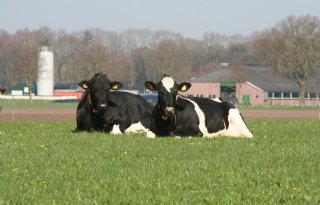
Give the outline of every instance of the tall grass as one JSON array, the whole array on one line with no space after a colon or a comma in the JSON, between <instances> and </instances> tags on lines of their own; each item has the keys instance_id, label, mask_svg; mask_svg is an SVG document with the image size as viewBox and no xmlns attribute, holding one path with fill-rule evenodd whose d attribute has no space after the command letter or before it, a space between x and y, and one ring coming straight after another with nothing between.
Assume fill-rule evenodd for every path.
<instances>
[{"instance_id":1,"label":"tall grass","mask_svg":"<svg viewBox=\"0 0 320 205\"><path fill-rule=\"evenodd\" d=\"M0 204L185 204L319 204L320 169L319 162L320 154L319 121L248 121L248 126L254 135L253 139L218 138L212 139L199 138L185 139L164 138L158 139L148 139L141 134L117 136L100 133L73 133L74 123L45 122L19 123L0 123L0 168L0 179L1 183Z\"/></svg>"}]
</instances>

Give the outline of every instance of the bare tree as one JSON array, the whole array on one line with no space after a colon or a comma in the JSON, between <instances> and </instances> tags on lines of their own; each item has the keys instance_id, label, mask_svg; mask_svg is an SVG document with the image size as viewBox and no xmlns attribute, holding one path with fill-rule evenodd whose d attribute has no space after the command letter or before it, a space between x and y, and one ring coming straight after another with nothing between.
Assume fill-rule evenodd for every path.
<instances>
[{"instance_id":1,"label":"bare tree","mask_svg":"<svg viewBox=\"0 0 320 205\"><path fill-rule=\"evenodd\" d=\"M57 82L68 82L70 81L70 77L68 77L69 75L72 62L72 57L73 55L77 50L80 41L72 35L68 34L63 31L60 31L58 35L60 36L55 40L53 45L55 53L55 72L56 78L55 78Z\"/></svg>"},{"instance_id":2,"label":"bare tree","mask_svg":"<svg viewBox=\"0 0 320 205\"><path fill-rule=\"evenodd\" d=\"M10 63L13 62L8 59L12 56L11 53L15 53L10 51L12 51L11 36L9 33L0 30L0 74L1 72L0 79L0 86L9 86L11 81L10 74L8 67L13 64Z\"/></svg>"},{"instance_id":3,"label":"bare tree","mask_svg":"<svg viewBox=\"0 0 320 205\"><path fill-rule=\"evenodd\" d=\"M38 64L38 50L39 44L35 37L34 33L29 31L28 29L24 29L26 30L17 31L16 35L15 36L16 40L20 42L19 57L19 59L16 59L17 64L16 67L17 70L20 75L23 75L24 80L27 82L29 95L29 100L31 104L32 100L32 92L33 82L35 82L37 78Z\"/></svg>"},{"instance_id":4,"label":"bare tree","mask_svg":"<svg viewBox=\"0 0 320 205\"><path fill-rule=\"evenodd\" d=\"M320 67L320 21L318 17L313 17L309 15L300 17L290 16L276 25L272 30L266 32L263 36L264 39L259 41L269 45L265 48L269 51L265 53L269 62L277 68L280 73L295 81L298 85L300 89L300 106L304 106L305 87L305 83L312 73L313 70Z\"/></svg>"}]
</instances>

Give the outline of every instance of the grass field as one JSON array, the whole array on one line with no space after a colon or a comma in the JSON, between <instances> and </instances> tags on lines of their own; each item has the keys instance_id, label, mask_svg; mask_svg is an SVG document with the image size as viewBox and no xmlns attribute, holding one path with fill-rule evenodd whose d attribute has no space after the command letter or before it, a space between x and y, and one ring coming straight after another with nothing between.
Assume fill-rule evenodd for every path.
<instances>
[{"instance_id":1,"label":"grass field","mask_svg":"<svg viewBox=\"0 0 320 205\"><path fill-rule=\"evenodd\" d=\"M319 204L320 170L319 162L320 156L319 121L279 121L251 120L246 123L254 135L253 139L218 138L214 139L195 138L189 139L176 139L172 138L148 139L141 134L116 136L99 133L73 133L75 122L32 122L0 123L0 130L0 191L0 204L300 204Z\"/></svg>"}]
</instances>

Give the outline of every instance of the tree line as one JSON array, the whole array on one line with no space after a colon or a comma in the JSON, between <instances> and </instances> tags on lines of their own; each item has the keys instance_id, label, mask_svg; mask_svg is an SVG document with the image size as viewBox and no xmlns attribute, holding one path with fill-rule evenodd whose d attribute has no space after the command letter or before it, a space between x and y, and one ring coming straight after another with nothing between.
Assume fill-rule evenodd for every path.
<instances>
[{"instance_id":1,"label":"tree line","mask_svg":"<svg viewBox=\"0 0 320 205\"><path fill-rule=\"evenodd\" d=\"M157 81L164 74L171 74L179 81L184 81L194 77L210 73L223 62L229 63L236 66L251 65L266 65L272 67L280 73L293 80L303 89L305 80L311 75L313 70L320 67L320 21L318 17L308 15L299 17L290 16L281 21L271 28L255 33L250 36L232 35L230 36L212 32L205 33L201 39L186 38L181 34L164 30L154 31L146 29L129 29L121 32L109 31L98 29L90 29L69 33L63 30L52 31L48 26L35 30L23 29L10 34L4 30L0 30L0 86L6 87L21 82L26 82L30 84L37 80L38 50L40 46L49 46L53 48L54 54L54 79L56 83L72 83L87 79L95 73L101 71L106 73L111 79L120 81L129 88L144 90L144 81L149 80Z\"/></svg>"}]
</instances>

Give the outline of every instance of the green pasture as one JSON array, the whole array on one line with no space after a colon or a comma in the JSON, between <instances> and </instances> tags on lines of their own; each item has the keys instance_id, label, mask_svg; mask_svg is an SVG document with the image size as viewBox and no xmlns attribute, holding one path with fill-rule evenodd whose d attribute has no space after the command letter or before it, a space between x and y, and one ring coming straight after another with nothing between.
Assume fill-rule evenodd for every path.
<instances>
[{"instance_id":1,"label":"green pasture","mask_svg":"<svg viewBox=\"0 0 320 205\"><path fill-rule=\"evenodd\" d=\"M100 133L73 133L75 122L0 122L0 204L140 204L278 204L320 204L320 196L319 192L320 182L320 148L319 121L282 121L252 120L247 122L248 126L254 135L254 139L218 138L209 139L201 138L184 138L180 139L170 138L146 139L143 134L137 134L117 136Z\"/></svg>"}]
</instances>

